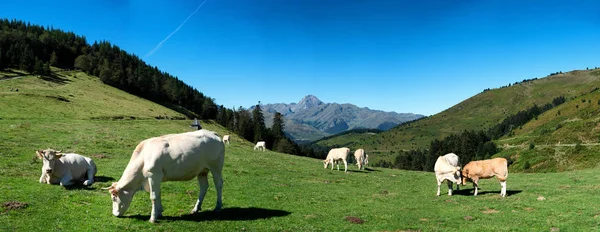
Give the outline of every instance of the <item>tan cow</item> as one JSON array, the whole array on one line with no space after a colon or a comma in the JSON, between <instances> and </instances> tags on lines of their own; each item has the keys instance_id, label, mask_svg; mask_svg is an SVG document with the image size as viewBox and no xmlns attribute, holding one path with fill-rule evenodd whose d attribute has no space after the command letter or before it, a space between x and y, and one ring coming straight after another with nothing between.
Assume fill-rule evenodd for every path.
<instances>
[{"instance_id":1,"label":"tan cow","mask_svg":"<svg viewBox=\"0 0 600 232\"><path fill-rule=\"evenodd\" d=\"M139 143L134 150L129 162L118 182L107 188L110 192L113 205L112 215L121 216L126 212L136 191L143 189L150 192L150 199L152 203L150 222L155 222L162 215L163 209L161 201L161 182L172 181L186 181L197 177L200 189L197 201L191 213L196 213L200 211L203 200L209 186L207 177L210 170L216 189L216 206L214 211L219 211L222 206L222 189L223 185L222 172L225 148L219 135L211 131L202 129L196 131L177 134L171 134L147 139Z\"/></svg>"},{"instance_id":2,"label":"tan cow","mask_svg":"<svg viewBox=\"0 0 600 232\"><path fill-rule=\"evenodd\" d=\"M366 158L364 149L357 149L354 154L355 159L358 166L359 170L363 170L367 162L368 162Z\"/></svg>"},{"instance_id":3,"label":"tan cow","mask_svg":"<svg viewBox=\"0 0 600 232\"><path fill-rule=\"evenodd\" d=\"M502 197L506 197L506 183L508 175L508 169L507 160L504 158L496 158L492 159L476 161L472 161L463 167L462 174L463 181L462 182L464 186L467 180L473 182L474 188L475 190L474 195L476 196L478 193L478 179L487 179L491 178L495 176L500 182L502 188L500 193Z\"/></svg>"},{"instance_id":4,"label":"tan cow","mask_svg":"<svg viewBox=\"0 0 600 232\"><path fill-rule=\"evenodd\" d=\"M339 172L339 163L337 162L342 161L344 164L345 168L345 172L347 172L347 157L350 151L350 149L346 147L342 147L344 148L339 148L331 149L328 154L326 159L324 161L323 159L324 167L325 168L327 168L328 164L331 164L331 169L333 170L334 163L337 163L337 167Z\"/></svg>"}]
</instances>

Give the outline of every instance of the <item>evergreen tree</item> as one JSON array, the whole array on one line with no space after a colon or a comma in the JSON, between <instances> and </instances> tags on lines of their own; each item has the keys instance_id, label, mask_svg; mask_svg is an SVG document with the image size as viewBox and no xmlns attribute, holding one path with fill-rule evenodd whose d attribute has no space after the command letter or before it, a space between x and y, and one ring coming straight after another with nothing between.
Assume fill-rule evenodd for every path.
<instances>
[{"instance_id":1,"label":"evergreen tree","mask_svg":"<svg viewBox=\"0 0 600 232\"><path fill-rule=\"evenodd\" d=\"M254 136L253 141L255 142L260 141L264 141L266 137L266 129L264 121L264 117L260 106L260 101L255 107L252 112L252 118L254 122Z\"/></svg>"},{"instance_id":2,"label":"evergreen tree","mask_svg":"<svg viewBox=\"0 0 600 232\"><path fill-rule=\"evenodd\" d=\"M52 74L51 70L50 65L47 61L45 64L44 62L43 71L43 75L50 75Z\"/></svg>"},{"instance_id":3,"label":"evergreen tree","mask_svg":"<svg viewBox=\"0 0 600 232\"><path fill-rule=\"evenodd\" d=\"M0 45L0 70L4 70L6 67L6 63L3 59L4 56L2 47Z\"/></svg>"},{"instance_id":4,"label":"evergreen tree","mask_svg":"<svg viewBox=\"0 0 600 232\"><path fill-rule=\"evenodd\" d=\"M38 59L36 59L34 67L34 72L32 73L40 75L44 75L44 66L42 61Z\"/></svg>"},{"instance_id":5,"label":"evergreen tree","mask_svg":"<svg viewBox=\"0 0 600 232\"><path fill-rule=\"evenodd\" d=\"M58 67L59 65L59 61L57 56L55 52L52 52L51 56L50 57L50 65L53 66Z\"/></svg>"},{"instance_id":6,"label":"evergreen tree","mask_svg":"<svg viewBox=\"0 0 600 232\"><path fill-rule=\"evenodd\" d=\"M273 134L276 139L280 139L285 137L284 132L284 123L283 116L281 113L277 112L274 114L273 121L272 130Z\"/></svg>"}]
</instances>

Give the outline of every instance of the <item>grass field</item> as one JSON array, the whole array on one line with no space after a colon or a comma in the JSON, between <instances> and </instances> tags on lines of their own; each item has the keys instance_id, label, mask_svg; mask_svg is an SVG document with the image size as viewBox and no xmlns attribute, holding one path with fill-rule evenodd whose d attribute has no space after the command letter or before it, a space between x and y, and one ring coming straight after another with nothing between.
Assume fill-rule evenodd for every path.
<instances>
[{"instance_id":1,"label":"grass field","mask_svg":"<svg viewBox=\"0 0 600 232\"><path fill-rule=\"evenodd\" d=\"M544 174L510 173L508 181L508 197L499 197L500 186L496 180L481 180L480 196L472 196L471 185L465 186L453 196L435 196L436 189L434 173L373 168L359 172L355 165L350 165L348 173L323 168L320 160L272 152L252 151L252 144L233 135L232 144L226 147L224 174L223 210L219 213L210 212L215 204L215 193L212 181L201 214L189 215L199 191L197 181L162 183L162 198L165 209L162 220L155 224L148 223L151 207L148 192L138 192L124 217L118 218L111 215L111 202L108 192L99 188L108 186L120 177L135 146L143 139L164 134L190 131L190 120L156 120L155 115L170 115L177 119L178 114L146 101L97 101L105 110L83 104L68 108L68 104L89 101L86 94L73 94L69 102L54 100L43 103L35 103L41 99L46 99L45 94L35 95L41 87L55 83L31 77L0 81L0 160L0 231L192 231L394 231L411 230L434 231L549 231L559 229L563 231L594 231L600 229L600 203L596 200L600 186L600 169L596 167L583 170ZM43 148L53 148L82 154L94 158L98 167L97 182L90 188L78 188L66 189L60 186L37 183L41 172L41 161L34 161L34 150ZM64 91L89 80L90 92L106 87L83 76L73 77L65 76L69 81L59 86L53 94L68 96ZM220 134L230 133L223 128L210 122L203 122L204 128L216 131ZM115 89L106 88L107 98L121 93L124 99L136 99ZM82 112L64 114L65 108ZM19 93L11 92L9 86L20 89ZM133 117L117 119L116 115ZM442 193L448 189L443 183Z\"/></svg>"}]
</instances>

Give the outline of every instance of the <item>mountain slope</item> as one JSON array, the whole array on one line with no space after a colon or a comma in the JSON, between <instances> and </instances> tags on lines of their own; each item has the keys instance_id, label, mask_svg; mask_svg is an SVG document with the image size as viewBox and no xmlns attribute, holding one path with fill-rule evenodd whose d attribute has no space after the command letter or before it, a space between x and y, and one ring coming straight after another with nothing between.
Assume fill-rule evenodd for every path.
<instances>
[{"instance_id":1,"label":"mountain slope","mask_svg":"<svg viewBox=\"0 0 600 232\"><path fill-rule=\"evenodd\" d=\"M569 99L588 93L600 86L600 70L578 70L537 79L528 80L499 88L484 91L440 113L417 121L402 125L376 135L369 133L345 135L316 142L322 146L349 146L353 148L361 147L383 156L390 156L392 152L403 150L421 149L426 148L433 139L441 139L451 134L460 132L464 130L486 130L502 121L506 117L531 107L535 104L540 105L551 103L553 99L559 96L563 96Z\"/></svg>"},{"instance_id":2,"label":"mountain slope","mask_svg":"<svg viewBox=\"0 0 600 232\"><path fill-rule=\"evenodd\" d=\"M165 107L144 99L127 93L102 83L99 79L78 71L68 71L66 72L57 72L51 77L41 77L25 75L16 79L6 80L0 80L0 105L1 111L0 118L5 119L52 118L58 117L73 119L147 119L151 118L164 119L185 119L185 115L173 111ZM0 72L0 78L7 75Z\"/></svg>"},{"instance_id":3,"label":"mountain slope","mask_svg":"<svg viewBox=\"0 0 600 232\"><path fill-rule=\"evenodd\" d=\"M408 113L385 112L378 110L372 110L366 107L361 108L351 104L325 103L320 100L314 95L307 95L297 103L292 103L288 104L280 103L262 105L261 108L265 117L265 122L267 126L271 126L274 113L278 112L284 115L285 123L285 132L299 142L315 140L327 136L359 128L363 128L387 130L401 123L417 119L423 117L423 115Z\"/></svg>"}]
</instances>

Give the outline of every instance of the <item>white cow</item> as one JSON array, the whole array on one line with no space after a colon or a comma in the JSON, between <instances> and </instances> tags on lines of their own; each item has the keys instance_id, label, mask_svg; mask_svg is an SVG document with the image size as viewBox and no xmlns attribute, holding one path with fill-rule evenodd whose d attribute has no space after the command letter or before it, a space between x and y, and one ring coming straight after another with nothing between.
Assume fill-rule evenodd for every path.
<instances>
[{"instance_id":1,"label":"white cow","mask_svg":"<svg viewBox=\"0 0 600 232\"><path fill-rule=\"evenodd\" d=\"M228 135L224 135L223 138L223 143L225 143L229 145L230 143L230 136Z\"/></svg>"},{"instance_id":2,"label":"white cow","mask_svg":"<svg viewBox=\"0 0 600 232\"><path fill-rule=\"evenodd\" d=\"M364 167L366 167L368 163L368 157L369 157L367 153L365 156L364 165Z\"/></svg>"},{"instance_id":3,"label":"white cow","mask_svg":"<svg viewBox=\"0 0 600 232\"><path fill-rule=\"evenodd\" d=\"M323 160L324 166L324 168L327 168L328 164L331 164L331 169L333 170L334 163L337 163L337 168L339 172L339 163L337 162L342 161L344 164L345 168L345 172L347 172L347 157L351 149L344 147L343 148L339 148L331 149L328 154L325 160Z\"/></svg>"},{"instance_id":4,"label":"white cow","mask_svg":"<svg viewBox=\"0 0 600 232\"><path fill-rule=\"evenodd\" d=\"M357 149L354 154L355 159L359 169L360 170L364 169L365 166L367 161L364 149Z\"/></svg>"},{"instance_id":5,"label":"white cow","mask_svg":"<svg viewBox=\"0 0 600 232\"><path fill-rule=\"evenodd\" d=\"M265 151L266 147L265 146L265 142L263 141L259 141L259 143L258 141L254 147L254 150L257 150L258 148L259 152L262 148L262 151Z\"/></svg>"},{"instance_id":6,"label":"white cow","mask_svg":"<svg viewBox=\"0 0 600 232\"><path fill-rule=\"evenodd\" d=\"M225 147L219 136L214 132L203 129L196 131L178 134L172 134L146 139L137 145L123 174L119 181L106 188L110 192L113 204L112 214L119 217L126 212L136 191L142 188L150 193L152 207L150 222L156 222L163 212L160 187L162 181L187 181L197 176L200 187L200 192L196 203L191 213L199 212L209 185L207 177L209 170L212 174L214 183L216 187L217 201L214 211L220 211L222 204L222 190L223 182L222 175Z\"/></svg>"},{"instance_id":7,"label":"white cow","mask_svg":"<svg viewBox=\"0 0 600 232\"><path fill-rule=\"evenodd\" d=\"M85 186L93 185L94 181L94 177L97 172L96 166L92 159L73 153L62 154L61 151L56 151L52 149L48 149L44 150L36 150L37 157L43 160L42 170L42 174L39 180L40 183L55 184L59 184L62 186L69 186L75 183L73 181L82 181Z\"/></svg>"},{"instance_id":8,"label":"white cow","mask_svg":"<svg viewBox=\"0 0 600 232\"><path fill-rule=\"evenodd\" d=\"M437 196L440 196L440 189L441 183L445 180L447 180L449 190L448 191L448 195L452 195L452 184L453 182L457 184L457 190L459 189L458 185L461 184L461 176L460 167L458 162L459 158L456 154L450 153L443 156L439 156L435 164L434 169L437 181Z\"/></svg>"}]
</instances>

